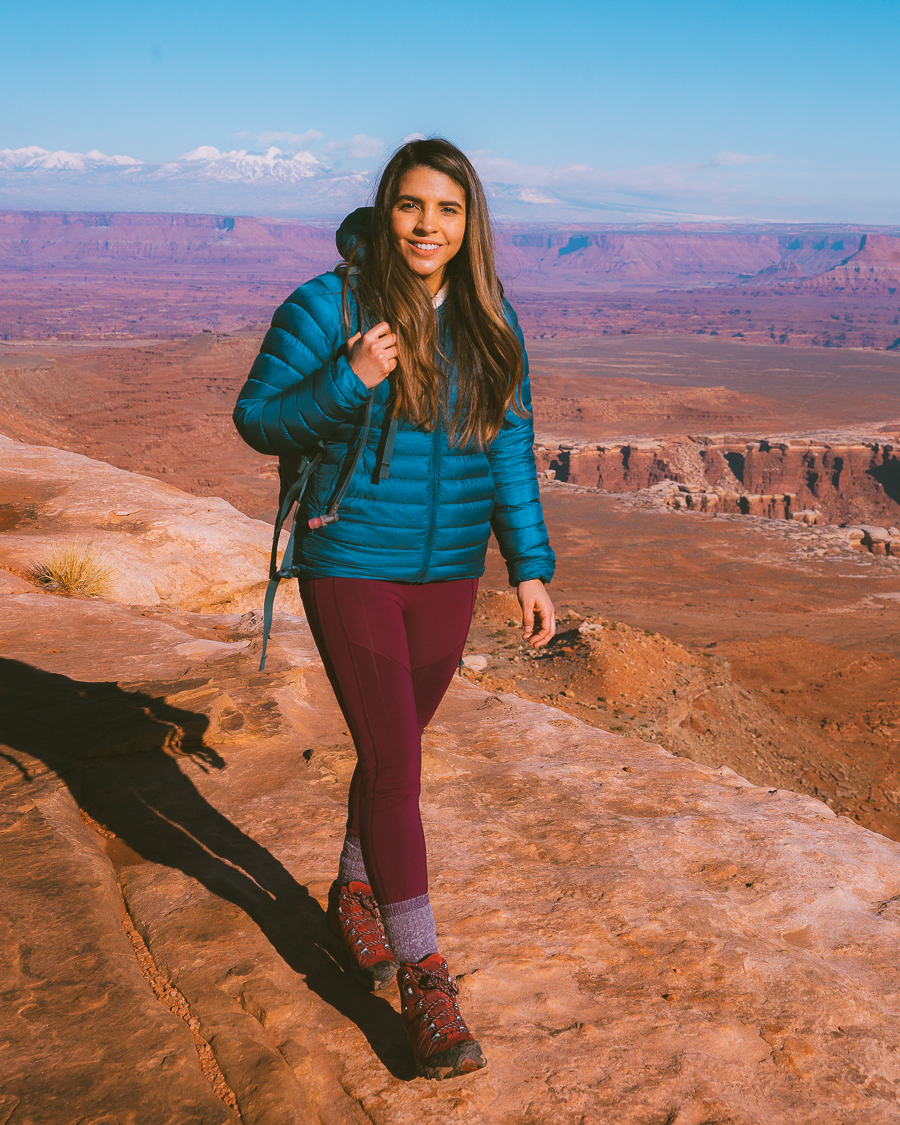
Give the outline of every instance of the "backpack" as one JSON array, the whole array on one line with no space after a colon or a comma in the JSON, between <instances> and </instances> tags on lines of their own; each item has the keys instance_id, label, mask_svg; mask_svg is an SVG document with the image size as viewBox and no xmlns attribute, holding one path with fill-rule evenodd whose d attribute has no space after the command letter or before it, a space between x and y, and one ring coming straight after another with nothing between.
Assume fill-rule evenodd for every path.
<instances>
[{"instance_id":1,"label":"backpack","mask_svg":"<svg viewBox=\"0 0 900 1125\"><path fill-rule=\"evenodd\" d=\"M269 579L263 606L263 641L259 672L264 670L269 636L272 624L274 601L280 579L295 577L293 553L301 500L310 481L324 454L324 444L320 442L315 448L303 451L294 457L283 455L279 458L279 509L274 528L269 570ZM361 433L352 456L347 462L333 492L331 501L325 513L308 519L308 527L313 530L339 520L340 505L359 463L370 432L374 398L370 396L367 402ZM378 467L377 478L379 482L388 477L399 420L394 418L390 421ZM281 532L295 504L297 508L289 539L279 567L278 551Z\"/></svg>"}]
</instances>

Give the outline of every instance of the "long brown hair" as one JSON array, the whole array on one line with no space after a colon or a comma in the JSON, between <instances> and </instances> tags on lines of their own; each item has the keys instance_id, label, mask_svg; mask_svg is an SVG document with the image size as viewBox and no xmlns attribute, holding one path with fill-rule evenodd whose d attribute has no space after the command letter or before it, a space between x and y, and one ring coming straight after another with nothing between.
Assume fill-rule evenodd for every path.
<instances>
[{"instance_id":1,"label":"long brown hair","mask_svg":"<svg viewBox=\"0 0 900 1125\"><path fill-rule=\"evenodd\" d=\"M492 231L484 191L473 165L457 147L440 137L410 141L395 152L381 173L374 204L371 234L346 265L356 267L352 284L369 325L386 320L397 337L398 364L391 376L391 414L431 430L438 418L445 422L454 444L485 446L495 438L510 406L523 417L526 413L519 396L523 378L522 350L503 312L503 288L496 274ZM446 267L445 280L449 285L442 318L444 333L437 339L437 322L428 285L408 268L395 248L391 234L391 213L399 194L400 180L407 172L420 167L430 168L452 179L465 192L466 224L462 246ZM451 403L449 371L456 368L456 400ZM350 283L351 268L344 269L345 285Z\"/></svg>"}]
</instances>

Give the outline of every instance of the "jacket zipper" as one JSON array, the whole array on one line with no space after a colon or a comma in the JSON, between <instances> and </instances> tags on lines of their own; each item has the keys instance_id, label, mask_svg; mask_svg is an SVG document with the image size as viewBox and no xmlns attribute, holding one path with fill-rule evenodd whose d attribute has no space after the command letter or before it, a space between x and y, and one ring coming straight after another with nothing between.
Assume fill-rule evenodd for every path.
<instances>
[{"instance_id":1,"label":"jacket zipper","mask_svg":"<svg viewBox=\"0 0 900 1125\"><path fill-rule=\"evenodd\" d=\"M423 564L416 581L424 581L430 566L433 547L433 542L437 519L438 496L439 482L439 470L441 455L441 443L442 433L439 420L433 431L433 439L431 463L431 476L429 492L430 504L428 533L423 558Z\"/></svg>"}]
</instances>

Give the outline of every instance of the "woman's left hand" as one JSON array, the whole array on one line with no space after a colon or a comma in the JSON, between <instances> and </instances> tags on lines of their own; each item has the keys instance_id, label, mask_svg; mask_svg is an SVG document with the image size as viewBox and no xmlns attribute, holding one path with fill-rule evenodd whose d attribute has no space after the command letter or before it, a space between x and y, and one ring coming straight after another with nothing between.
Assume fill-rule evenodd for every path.
<instances>
[{"instance_id":1,"label":"woman's left hand","mask_svg":"<svg viewBox=\"0 0 900 1125\"><path fill-rule=\"evenodd\" d=\"M517 596L522 609L523 639L535 647L546 645L556 632L555 609L542 581L536 579L518 583Z\"/></svg>"}]
</instances>

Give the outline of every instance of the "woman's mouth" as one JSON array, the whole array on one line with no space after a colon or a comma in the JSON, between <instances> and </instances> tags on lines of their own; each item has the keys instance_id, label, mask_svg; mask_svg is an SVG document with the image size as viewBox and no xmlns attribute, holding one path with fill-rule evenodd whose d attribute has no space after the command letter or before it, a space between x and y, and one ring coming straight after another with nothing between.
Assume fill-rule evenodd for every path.
<instances>
[{"instance_id":1,"label":"woman's mouth","mask_svg":"<svg viewBox=\"0 0 900 1125\"><path fill-rule=\"evenodd\" d=\"M431 253L440 249L442 244L430 242L422 242L410 241L409 245L416 250L423 253Z\"/></svg>"}]
</instances>

